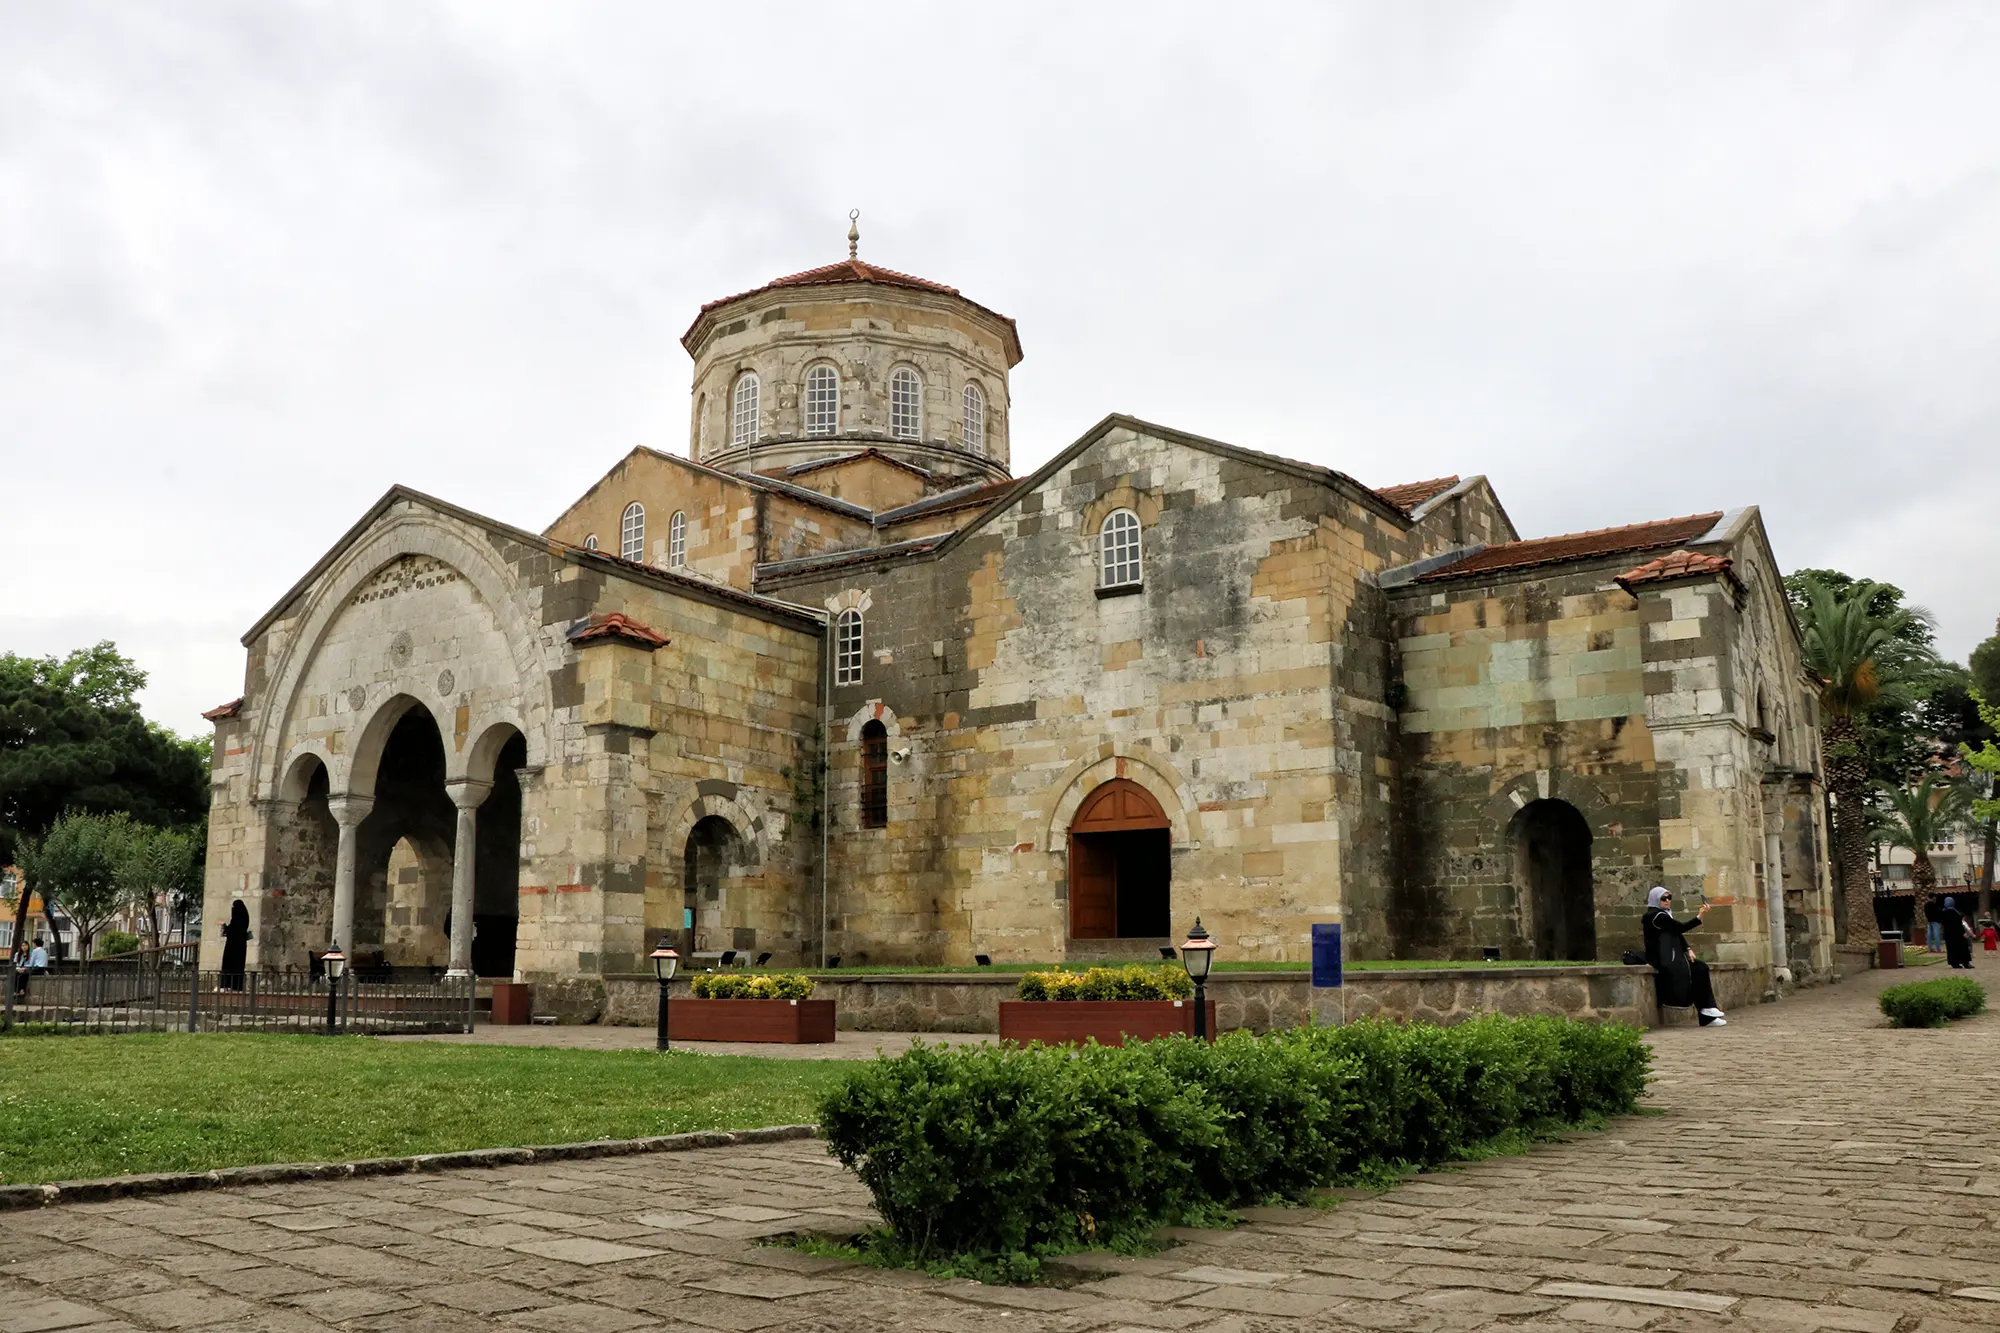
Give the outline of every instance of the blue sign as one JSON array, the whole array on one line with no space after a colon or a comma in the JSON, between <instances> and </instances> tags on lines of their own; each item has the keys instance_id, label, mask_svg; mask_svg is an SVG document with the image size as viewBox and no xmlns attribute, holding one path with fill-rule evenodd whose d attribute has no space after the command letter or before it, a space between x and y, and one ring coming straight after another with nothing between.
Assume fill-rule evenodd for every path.
<instances>
[{"instance_id":1,"label":"blue sign","mask_svg":"<svg viewBox=\"0 0 2000 1333\"><path fill-rule=\"evenodd\" d=\"M1342 986L1342 926L1338 923L1314 923L1311 928L1312 962L1312 985L1317 988L1338 988Z\"/></svg>"}]
</instances>

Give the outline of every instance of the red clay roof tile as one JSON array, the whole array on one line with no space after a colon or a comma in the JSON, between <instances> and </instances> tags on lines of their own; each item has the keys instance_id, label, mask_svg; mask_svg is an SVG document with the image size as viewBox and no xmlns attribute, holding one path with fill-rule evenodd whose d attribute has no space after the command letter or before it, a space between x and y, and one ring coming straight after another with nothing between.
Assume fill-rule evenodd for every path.
<instances>
[{"instance_id":1,"label":"red clay roof tile","mask_svg":"<svg viewBox=\"0 0 2000 1333\"><path fill-rule=\"evenodd\" d=\"M1723 514L1718 512L1495 545L1471 557L1421 576L1419 582L1458 578L1469 574L1502 571L1679 545L1698 538L1711 529Z\"/></svg>"},{"instance_id":2,"label":"red clay roof tile","mask_svg":"<svg viewBox=\"0 0 2000 1333\"><path fill-rule=\"evenodd\" d=\"M1407 512L1458 484L1461 479L1456 475L1419 482L1403 484L1375 489L1378 495L1391 504Z\"/></svg>"},{"instance_id":3,"label":"red clay roof tile","mask_svg":"<svg viewBox=\"0 0 2000 1333\"><path fill-rule=\"evenodd\" d=\"M565 636L574 644L605 640L623 642L652 650L667 646L669 639L652 629L632 620L621 613L592 614L585 620L572 625Z\"/></svg>"},{"instance_id":4,"label":"red clay roof tile","mask_svg":"<svg viewBox=\"0 0 2000 1333\"><path fill-rule=\"evenodd\" d=\"M1677 549L1617 576L1614 581L1629 592L1633 585L1710 575L1726 575L1734 581L1733 559L1725 556L1699 554L1683 549Z\"/></svg>"},{"instance_id":5,"label":"red clay roof tile","mask_svg":"<svg viewBox=\"0 0 2000 1333\"><path fill-rule=\"evenodd\" d=\"M239 698L202 713L204 719L215 721L230 719L240 715L245 702L244 698Z\"/></svg>"}]
</instances>

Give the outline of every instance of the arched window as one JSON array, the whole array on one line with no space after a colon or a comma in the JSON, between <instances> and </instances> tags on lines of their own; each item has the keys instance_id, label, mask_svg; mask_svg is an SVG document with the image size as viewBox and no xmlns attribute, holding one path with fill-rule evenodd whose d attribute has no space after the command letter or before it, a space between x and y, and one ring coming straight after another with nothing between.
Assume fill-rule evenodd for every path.
<instances>
[{"instance_id":1,"label":"arched window","mask_svg":"<svg viewBox=\"0 0 2000 1333\"><path fill-rule=\"evenodd\" d=\"M1107 588L1140 584L1142 577L1140 522L1134 513L1126 508L1113 511L1105 520L1101 530L1101 586Z\"/></svg>"},{"instance_id":2,"label":"arched window","mask_svg":"<svg viewBox=\"0 0 2000 1333\"><path fill-rule=\"evenodd\" d=\"M668 545L669 565L675 568L684 567L686 559L686 519L683 511L675 511L670 520Z\"/></svg>"},{"instance_id":3,"label":"arched window","mask_svg":"<svg viewBox=\"0 0 2000 1333\"><path fill-rule=\"evenodd\" d=\"M622 558L632 561L644 561L645 523L645 512L643 506L635 501L628 505L622 514L620 554Z\"/></svg>"},{"instance_id":4,"label":"arched window","mask_svg":"<svg viewBox=\"0 0 2000 1333\"><path fill-rule=\"evenodd\" d=\"M892 436L901 439L920 439L922 431L922 389L921 380L912 368L900 366L892 373L890 383L890 423Z\"/></svg>"},{"instance_id":5,"label":"arched window","mask_svg":"<svg viewBox=\"0 0 2000 1333\"><path fill-rule=\"evenodd\" d=\"M862 682L863 618L861 610L850 608L839 613L836 622L835 679L837 685L854 685Z\"/></svg>"},{"instance_id":6,"label":"arched window","mask_svg":"<svg viewBox=\"0 0 2000 1333\"><path fill-rule=\"evenodd\" d=\"M968 382L963 391L963 419L964 445L969 450L981 453L985 451L986 431L983 393L976 383Z\"/></svg>"},{"instance_id":7,"label":"arched window","mask_svg":"<svg viewBox=\"0 0 2000 1333\"><path fill-rule=\"evenodd\" d=\"M706 457L709 447L709 425L707 416L706 395L698 396L697 407L697 458Z\"/></svg>"},{"instance_id":8,"label":"arched window","mask_svg":"<svg viewBox=\"0 0 2000 1333\"><path fill-rule=\"evenodd\" d=\"M804 433L809 436L824 436L838 433L840 421L839 388L839 377L833 366L820 362L809 369L806 376L804 402Z\"/></svg>"},{"instance_id":9,"label":"arched window","mask_svg":"<svg viewBox=\"0 0 2000 1333\"><path fill-rule=\"evenodd\" d=\"M599 542L596 534L588 534L584 541L584 548L591 551L597 551L599 548Z\"/></svg>"},{"instance_id":10,"label":"arched window","mask_svg":"<svg viewBox=\"0 0 2000 1333\"><path fill-rule=\"evenodd\" d=\"M732 445L739 446L757 443L759 436L760 382L756 373L746 372L738 378L733 394L733 416Z\"/></svg>"},{"instance_id":11,"label":"arched window","mask_svg":"<svg viewBox=\"0 0 2000 1333\"><path fill-rule=\"evenodd\" d=\"M860 809L860 826L866 828L883 828L887 822L888 740L885 724L878 720L870 720L862 729L862 763Z\"/></svg>"}]
</instances>

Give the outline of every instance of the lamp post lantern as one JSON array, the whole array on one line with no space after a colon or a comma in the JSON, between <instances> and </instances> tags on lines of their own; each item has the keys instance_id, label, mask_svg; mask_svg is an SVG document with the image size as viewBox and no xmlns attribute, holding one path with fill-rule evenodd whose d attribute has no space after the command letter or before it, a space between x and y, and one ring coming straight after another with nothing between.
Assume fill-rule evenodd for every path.
<instances>
[{"instance_id":1,"label":"lamp post lantern","mask_svg":"<svg viewBox=\"0 0 2000 1333\"><path fill-rule=\"evenodd\" d=\"M339 985L345 969L346 959L335 940L321 958L329 983L329 995L327 1015L327 1036L336 1035L336 1010Z\"/></svg>"},{"instance_id":2,"label":"lamp post lantern","mask_svg":"<svg viewBox=\"0 0 2000 1333\"><path fill-rule=\"evenodd\" d=\"M1198 1040L1208 1040L1205 1004L1205 983L1209 973L1216 945L1198 918L1181 948L1181 957L1185 968L1195 987L1194 1034Z\"/></svg>"},{"instance_id":3,"label":"lamp post lantern","mask_svg":"<svg viewBox=\"0 0 2000 1333\"><path fill-rule=\"evenodd\" d=\"M671 946L668 937L663 935L657 948L649 955L659 984L657 1032L657 1050L664 1051L670 1050L669 1025L669 986L678 969L679 955Z\"/></svg>"}]
</instances>

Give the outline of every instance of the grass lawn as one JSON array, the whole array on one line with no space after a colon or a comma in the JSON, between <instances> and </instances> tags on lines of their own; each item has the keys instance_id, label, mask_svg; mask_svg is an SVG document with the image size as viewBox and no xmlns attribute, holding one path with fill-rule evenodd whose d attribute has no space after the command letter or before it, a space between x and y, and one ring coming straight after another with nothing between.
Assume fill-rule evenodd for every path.
<instances>
[{"instance_id":1,"label":"grass lawn","mask_svg":"<svg viewBox=\"0 0 2000 1333\"><path fill-rule=\"evenodd\" d=\"M996 963L988 967L960 965L937 966L893 965L844 966L833 970L803 969L815 976L837 981L842 975L906 975L971 973L1021 973L1029 971L1083 971L1093 966L1122 965L1113 963L1062 962L1058 963ZM1509 960L1495 964L1463 960L1347 960L1344 965L1346 971L1423 970L1493 966L1518 967L1564 967L1601 965L1602 960L1553 961L1543 960ZM1242 961L1215 960L1212 971L1216 973L1245 972L1310 972L1310 962ZM1136 960L1143 963L1167 960Z\"/></svg>"},{"instance_id":2,"label":"grass lawn","mask_svg":"<svg viewBox=\"0 0 2000 1333\"><path fill-rule=\"evenodd\" d=\"M817 1098L849 1069L843 1062L465 1045L304 1036L150 1034L127 1036L21 1036L0 1038L0 1183L13 1184L273 1162L339 1160L487 1147L517 1146L812 1121Z\"/></svg>"}]
</instances>

